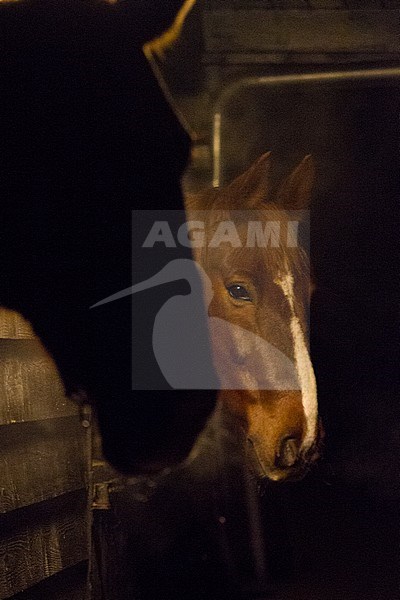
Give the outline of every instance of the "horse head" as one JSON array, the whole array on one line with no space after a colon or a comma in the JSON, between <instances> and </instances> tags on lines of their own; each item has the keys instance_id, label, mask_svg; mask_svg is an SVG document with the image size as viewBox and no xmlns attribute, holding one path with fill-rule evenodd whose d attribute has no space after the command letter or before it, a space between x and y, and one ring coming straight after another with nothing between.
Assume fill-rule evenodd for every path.
<instances>
[{"instance_id":1,"label":"horse head","mask_svg":"<svg viewBox=\"0 0 400 600\"><path fill-rule=\"evenodd\" d=\"M258 476L276 481L298 477L315 457L318 434L317 397L316 384L307 341L310 277L306 254L296 241L300 210L304 212L309 203L314 177L314 163L308 155L272 194L269 179L271 157L269 153L264 155L245 172L225 188L210 191L187 200L189 224L205 220L205 243L194 249L195 257L211 281L213 292L208 309L214 358L221 383L219 401L223 411L238 424L246 442L248 460Z\"/></svg>"}]
</instances>

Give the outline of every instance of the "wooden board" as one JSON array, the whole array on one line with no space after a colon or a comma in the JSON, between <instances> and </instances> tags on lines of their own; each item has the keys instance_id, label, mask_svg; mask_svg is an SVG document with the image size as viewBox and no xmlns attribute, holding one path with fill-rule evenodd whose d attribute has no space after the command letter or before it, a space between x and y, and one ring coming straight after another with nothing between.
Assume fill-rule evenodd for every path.
<instances>
[{"instance_id":1,"label":"wooden board","mask_svg":"<svg viewBox=\"0 0 400 600\"><path fill-rule=\"evenodd\" d=\"M65 397L63 386L54 363L34 333L29 323L18 314L0 307L0 470L1 476L0 499L0 599L12 597L21 600L49 599L54 600L84 600L88 597L89 509L88 502L90 459L90 430L82 427L77 406Z\"/></svg>"},{"instance_id":2,"label":"wooden board","mask_svg":"<svg viewBox=\"0 0 400 600\"><path fill-rule=\"evenodd\" d=\"M296 9L307 11L318 9L326 10L335 9L339 10L358 9L365 9L369 8L382 9L395 7L400 8L400 0L207 0L207 8L241 8L248 9L255 8L289 10Z\"/></svg>"},{"instance_id":3,"label":"wooden board","mask_svg":"<svg viewBox=\"0 0 400 600\"><path fill-rule=\"evenodd\" d=\"M92 596L93 600L104 598L108 600L118 600L135 598L130 587L130 582L132 575L125 551L129 528L116 513L113 507L115 494L110 494L111 510L94 510L93 515L93 526L91 572ZM130 568L135 569L134 564Z\"/></svg>"},{"instance_id":4,"label":"wooden board","mask_svg":"<svg viewBox=\"0 0 400 600\"><path fill-rule=\"evenodd\" d=\"M1 478L0 513L4 513L15 509L58 496L62 494L88 486L88 471L90 444L90 431L81 426L77 416L58 419L4 426L0 428L0 468Z\"/></svg>"},{"instance_id":5,"label":"wooden board","mask_svg":"<svg viewBox=\"0 0 400 600\"><path fill-rule=\"evenodd\" d=\"M35 337L32 327L29 322L24 319L19 313L0 307L0 338L17 339L31 339Z\"/></svg>"},{"instance_id":6,"label":"wooden board","mask_svg":"<svg viewBox=\"0 0 400 600\"><path fill-rule=\"evenodd\" d=\"M400 53L399 24L400 10L315 10L311 11L299 10L223 10L219 9L205 12L204 28L206 51L212 53L262 52L309 53L357 53L361 52L394 54Z\"/></svg>"},{"instance_id":7,"label":"wooden board","mask_svg":"<svg viewBox=\"0 0 400 600\"><path fill-rule=\"evenodd\" d=\"M0 424L34 421L78 414L78 407L65 397L63 386L55 366L53 362L41 344L37 339L0 339Z\"/></svg>"},{"instance_id":8,"label":"wooden board","mask_svg":"<svg viewBox=\"0 0 400 600\"><path fill-rule=\"evenodd\" d=\"M80 490L63 496L0 516L1 539L0 544L0 599L8 598L18 592L22 591L64 569L88 559L89 538L88 529L87 490Z\"/></svg>"}]
</instances>

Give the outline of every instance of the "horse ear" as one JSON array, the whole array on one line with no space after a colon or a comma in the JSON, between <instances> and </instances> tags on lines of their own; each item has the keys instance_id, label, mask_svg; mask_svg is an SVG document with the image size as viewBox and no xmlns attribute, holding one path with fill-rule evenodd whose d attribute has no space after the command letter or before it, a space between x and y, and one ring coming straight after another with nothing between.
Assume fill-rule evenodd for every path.
<instances>
[{"instance_id":1,"label":"horse ear","mask_svg":"<svg viewBox=\"0 0 400 600\"><path fill-rule=\"evenodd\" d=\"M262 155L253 163L249 169L235 179L225 190L225 195L229 200L229 208L246 209L254 209L259 207L262 203L267 201L268 195L271 151Z\"/></svg>"},{"instance_id":2,"label":"horse ear","mask_svg":"<svg viewBox=\"0 0 400 600\"><path fill-rule=\"evenodd\" d=\"M282 184L277 194L278 204L288 210L297 210L306 209L310 203L315 174L315 165L314 160L311 155L307 155Z\"/></svg>"}]
</instances>

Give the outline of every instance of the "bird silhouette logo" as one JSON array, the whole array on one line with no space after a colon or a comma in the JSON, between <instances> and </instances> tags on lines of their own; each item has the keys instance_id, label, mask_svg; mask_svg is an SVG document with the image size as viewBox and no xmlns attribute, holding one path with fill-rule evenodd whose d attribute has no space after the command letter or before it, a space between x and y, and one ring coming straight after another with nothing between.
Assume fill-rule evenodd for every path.
<instances>
[{"instance_id":1,"label":"bird silhouette logo","mask_svg":"<svg viewBox=\"0 0 400 600\"><path fill-rule=\"evenodd\" d=\"M190 293L185 295L176 295L165 302L155 317L152 338L153 351L159 367L165 379L173 389L244 389L295 390L300 389L297 372L294 363L280 350L256 334L238 325L218 317L208 316L208 309L214 295L211 280L199 264L191 259L177 259L171 261L153 276L107 297L91 306L92 309L157 286L180 280L186 280L190 286ZM214 347L213 340L226 340L226 351L214 353L213 361L210 360L210 337Z\"/></svg>"}]
</instances>

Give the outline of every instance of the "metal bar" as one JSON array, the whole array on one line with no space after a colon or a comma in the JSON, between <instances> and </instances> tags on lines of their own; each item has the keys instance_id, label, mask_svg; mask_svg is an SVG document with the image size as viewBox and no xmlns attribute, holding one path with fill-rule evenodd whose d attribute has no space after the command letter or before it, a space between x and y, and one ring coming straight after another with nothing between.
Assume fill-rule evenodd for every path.
<instances>
[{"instance_id":1,"label":"metal bar","mask_svg":"<svg viewBox=\"0 0 400 600\"><path fill-rule=\"evenodd\" d=\"M292 74L252 77L246 77L236 81L223 90L217 102L214 114L213 125L213 187L219 187L221 183L221 136L222 118L224 106L243 89L251 87L268 87L316 83L338 83L354 81L368 84L376 81L394 78L400 78L400 67L393 68L373 69L365 69L345 71L314 73Z\"/></svg>"}]
</instances>

